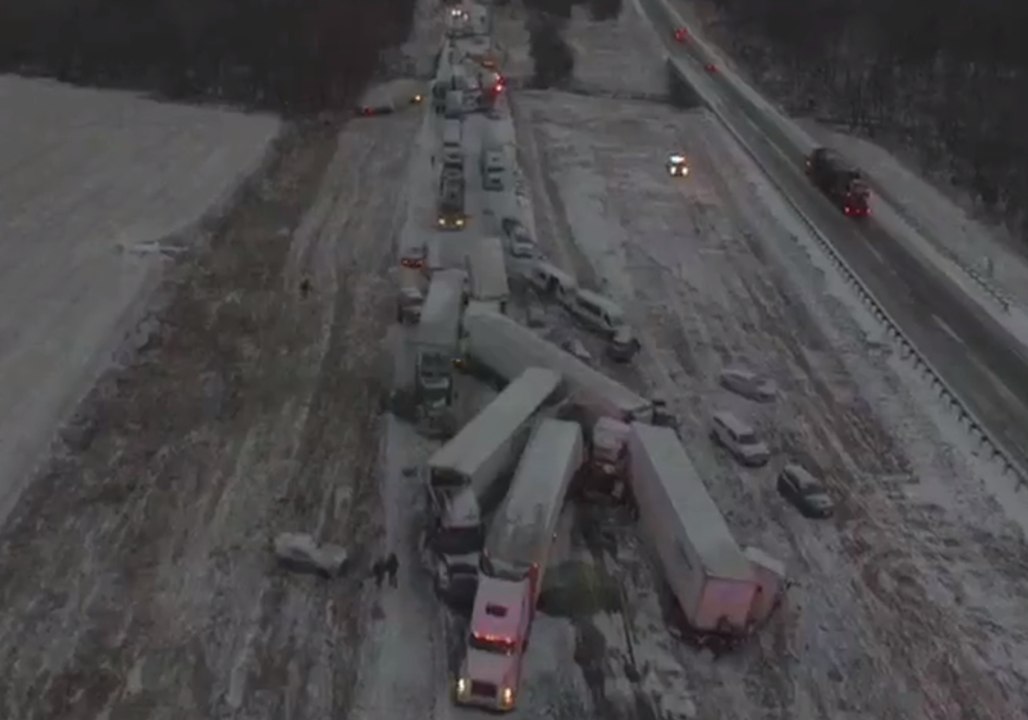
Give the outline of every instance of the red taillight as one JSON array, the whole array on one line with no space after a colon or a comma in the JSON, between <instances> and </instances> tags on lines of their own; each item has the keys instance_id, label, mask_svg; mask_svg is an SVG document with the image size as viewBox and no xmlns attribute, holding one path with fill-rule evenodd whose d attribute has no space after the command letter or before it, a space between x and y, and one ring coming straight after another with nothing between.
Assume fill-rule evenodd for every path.
<instances>
[{"instance_id":1,"label":"red taillight","mask_svg":"<svg viewBox=\"0 0 1028 720\"><path fill-rule=\"evenodd\" d=\"M513 641L509 638L501 635L496 635L479 633L475 633L474 636L477 640L489 643L501 644L502 645L512 644Z\"/></svg>"},{"instance_id":2,"label":"red taillight","mask_svg":"<svg viewBox=\"0 0 1028 720\"><path fill-rule=\"evenodd\" d=\"M501 94L504 88L503 84L498 83L494 86L494 90L495 94Z\"/></svg>"}]
</instances>

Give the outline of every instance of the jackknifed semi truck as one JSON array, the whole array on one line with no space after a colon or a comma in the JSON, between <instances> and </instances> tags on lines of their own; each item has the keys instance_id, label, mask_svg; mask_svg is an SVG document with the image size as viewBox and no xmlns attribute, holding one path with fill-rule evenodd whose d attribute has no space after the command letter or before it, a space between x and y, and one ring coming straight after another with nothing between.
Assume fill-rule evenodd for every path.
<instances>
[{"instance_id":1,"label":"jackknifed semi truck","mask_svg":"<svg viewBox=\"0 0 1028 720\"><path fill-rule=\"evenodd\" d=\"M457 681L456 698L458 703L506 711L515 707L521 679L523 659L558 523L571 482L585 461L583 434L578 423L544 418L539 422L519 462L509 493L490 524L481 558L481 570L464 657Z\"/></svg>"},{"instance_id":2,"label":"jackknifed semi truck","mask_svg":"<svg viewBox=\"0 0 1028 720\"><path fill-rule=\"evenodd\" d=\"M530 436L537 414L558 397L561 379L558 373L541 368L528 368L430 458L426 470L426 485L431 523L428 533L428 545L436 559L437 587L442 594L458 599L477 582L480 552L484 541L483 515L494 509L505 496L511 474Z\"/></svg>"},{"instance_id":3,"label":"jackknifed semi truck","mask_svg":"<svg viewBox=\"0 0 1028 720\"><path fill-rule=\"evenodd\" d=\"M503 381L516 377L528 367L545 367L561 374L568 391L568 401L581 410L586 425L591 428L599 417L609 417L626 423L638 421L662 425L674 423L662 401L644 398L623 385L592 368L570 353L545 339L529 328L510 318L487 309L469 307L464 320L465 337L463 347L467 364Z\"/></svg>"}]
</instances>

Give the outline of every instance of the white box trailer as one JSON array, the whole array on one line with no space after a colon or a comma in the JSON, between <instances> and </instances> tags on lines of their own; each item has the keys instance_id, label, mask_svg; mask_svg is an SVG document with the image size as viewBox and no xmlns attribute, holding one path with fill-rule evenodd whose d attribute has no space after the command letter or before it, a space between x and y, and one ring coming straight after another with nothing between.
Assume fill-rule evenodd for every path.
<instances>
[{"instance_id":1,"label":"white box trailer","mask_svg":"<svg viewBox=\"0 0 1028 720\"><path fill-rule=\"evenodd\" d=\"M464 352L472 366L478 366L506 381L516 377L529 367L545 367L561 374L569 392L569 401L584 411L590 424L600 417L610 417L626 422L638 421L649 422L654 418L654 402L645 399L618 382L593 369L569 353L546 340L530 329L505 316L480 308L469 308L464 321L465 337Z\"/></svg>"},{"instance_id":2,"label":"white box trailer","mask_svg":"<svg viewBox=\"0 0 1028 720\"><path fill-rule=\"evenodd\" d=\"M481 512L491 510L506 493L504 479L508 477L530 436L535 415L557 395L562 380L557 373L541 368L528 368L429 459L427 467L429 493L435 507L436 517L441 520L440 531L445 532L451 519L441 516L461 491L471 489L479 506L474 522L481 525ZM465 506L461 508L461 525L467 525L470 516Z\"/></svg>"},{"instance_id":3,"label":"white box trailer","mask_svg":"<svg viewBox=\"0 0 1028 720\"><path fill-rule=\"evenodd\" d=\"M673 430L634 422L629 442L631 484L638 506L642 525L659 557L667 580L691 628L698 632L737 635L748 633L750 613L758 585L751 563L737 544L723 517Z\"/></svg>"},{"instance_id":4,"label":"white box trailer","mask_svg":"<svg viewBox=\"0 0 1028 720\"><path fill-rule=\"evenodd\" d=\"M453 364L458 357L458 351L465 279L465 272L454 269L434 273L421 312L415 343L415 377L419 401L430 407L447 406L451 400Z\"/></svg>"},{"instance_id":5,"label":"white box trailer","mask_svg":"<svg viewBox=\"0 0 1028 720\"><path fill-rule=\"evenodd\" d=\"M508 580L528 580L532 608L538 598L556 528L571 481L584 462L584 444L581 427L577 423L545 418L537 426L520 460L509 491L487 534L482 559L482 570L487 575Z\"/></svg>"},{"instance_id":6,"label":"white box trailer","mask_svg":"<svg viewBox=\"0 0 1028 720\"><path fill-rule=\"evenodd\" d=\"M505 313L510 294L503 244L499 237L487 236L468 245L466 260L466 268L468 273L469 297L476 306L485 309L493 309L497 312Z\"/></svg>"}]
</instances>

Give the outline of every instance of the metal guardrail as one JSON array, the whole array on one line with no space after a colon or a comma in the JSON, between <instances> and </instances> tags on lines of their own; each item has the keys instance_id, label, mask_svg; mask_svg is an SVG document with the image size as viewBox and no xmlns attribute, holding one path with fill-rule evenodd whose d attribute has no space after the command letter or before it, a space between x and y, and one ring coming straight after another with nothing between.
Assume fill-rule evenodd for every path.
<instances>
[{"instance_id":1,"label":"metal guardrail","mask_svg":"<svg viewBox=\"0 0 1028 720\"><path fill-rule=\"evenodd\" d=\"M718 107L716 103L709 102L693 80L695 76L685 69L682 61L668 55L668 61L683 81L694 88L704 103L778 190L780 194L811 231L812 235L842 276L857 291L858 295L874 316L885 328L892 341L900 347L901 357L905 358L919 371L939 397L957 417L961 425L974 441L977 450L986 454L990 460L997 463L1005 474L1012 474L1017 480L1017 487L1028 484L1028 475L996 439L990 436L984 425L954 389L949 386L923 353L919 351L860 278L806 214Z\"/></svg>"},{"instance_id":2,"label":"metal guardrail","mask_svg":"<svg viewBox=\"0 0 1028 720\"><path fill-rule=\"evenodd\" d=\"M1009 312L1011 304L1011 296L999 288L967 263L957 260L954 264L970 279L974 282L1005 312ZM670 27L685 27L689 26L670 4L669 0L639 0L643 2L651 2L658 3L666 18ZM711 62L716 59L708 49L705 43L690 32L690 42ZM723 78L725 82L732 82L728 78Z\"/></svg>"}]
</instances>

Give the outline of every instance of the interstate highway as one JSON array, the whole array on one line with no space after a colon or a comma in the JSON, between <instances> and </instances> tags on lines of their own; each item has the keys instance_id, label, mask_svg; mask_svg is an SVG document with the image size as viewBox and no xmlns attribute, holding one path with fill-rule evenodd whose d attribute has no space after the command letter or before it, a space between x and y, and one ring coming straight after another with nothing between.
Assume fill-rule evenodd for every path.
<instances>
[{"instance_id":1,"label":"interstate highway","mask_svg":"<svg viewBox=\"0 0 1028 720\"><path fill-rule=\"evenodd\" d=\"M673 59L692 64L700 96L716 106L724 121L741 139L772 179L857 274L885 310L983 424L990 434L1022 469L1028 468L1028 355L998 323L933 268L927 267L871 218L859 222L847 218L810 184L803 171L803 153L759 107L721 76L702 69L707 60L692 42L677 43L671 38L676 23L661 0L639 0Z\"/></svg>"}]
</instances>

